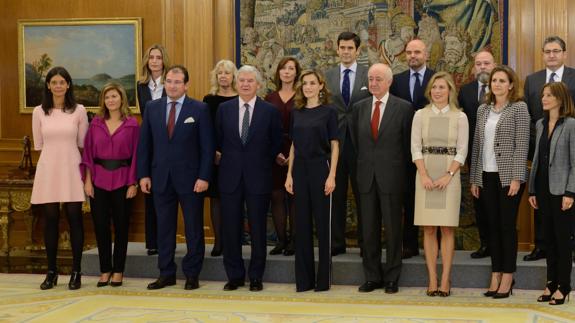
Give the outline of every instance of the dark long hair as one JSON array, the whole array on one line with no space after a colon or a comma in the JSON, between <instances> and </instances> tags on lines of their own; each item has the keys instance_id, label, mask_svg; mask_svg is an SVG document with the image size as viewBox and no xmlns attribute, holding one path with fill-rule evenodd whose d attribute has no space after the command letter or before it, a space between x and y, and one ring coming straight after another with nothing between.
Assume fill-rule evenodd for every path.
<instances>
[{"instance_id":1,"label":"dark long hair","mask_svg":"<svg viewBox=\"0 0 575 323\"><path fill-rule=\"evenodd\" d=\"M47 74L45 80L44 87L43 98L41 106L45 114L49 115L51 111L54 107L53 97L52 93L48 87L48 85L54 76L58 75L64 78L69 87L68 88L65 94L65 97L63 111L66 112L73 113L76 107L76 103L75 98L73 92L73 86L72 79L70 75L67 70L63 67L58 66L51 69Z\"/></svg>"},{"instance_id":2,"label":"dark long hair","mask_svg":"<svg viewBox=\"0 0 575 323\"><path fill-rule=\"evenodd\" d=\"M541 90L541 96L542 98L544 89L549 88L551 95L557 98L560 103L559 116L562 117L575 117L575 110L574 103L567 87L564 82L552 82L544 85ZM544 110L544 115L548 116L549 112Z\"/></svg>"},{"instance_id":3,"label":"dark long hair","mask_svg":"<svg viewBox=\"0 0 575 323\"><path fill-rule=\"evenodd\" d=\"M298 81L301 71L301 67L298 61L295 57L287 56L281 59L277 66L277 68L275 73L274 80L273 80L276 87L276 91L277 91L281 90L282 84L282 82L280 76L280 71L287 63L291 61L295 64L296 74L294 79L293 88L295 91L297 81Z\"/></svg>"}]
</instances>

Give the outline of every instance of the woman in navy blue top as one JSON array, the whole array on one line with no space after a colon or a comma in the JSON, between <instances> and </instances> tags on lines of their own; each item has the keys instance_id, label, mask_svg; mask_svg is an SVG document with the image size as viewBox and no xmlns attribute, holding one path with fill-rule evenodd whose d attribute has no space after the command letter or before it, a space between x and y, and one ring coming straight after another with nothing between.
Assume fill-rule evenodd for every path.
<instances>
[{"instance_id":1,"label":"woman in navy blue top","mask_svg":"<svg viewBox=\"0 0 575 323\"><path fill-rule=\"evenodd\" d=\"M339 148L337 137L337 115L334 109L326 105L329 95L323 76L316 71L309 70L302 72L296 92L296 99L291 119L290 132L292 143L290 150L288 172L285 185L286 189L290 194L294 194L296 215L294 220L297 234L295 241L296 290L300 292L309 290L324 291L330 289L331 281L330 227L331 223L331 195L335 187L335 180ZM319 265L316 277L314 265L313 221L317 235L319 254Z\"/></svg>"}]
</instances>

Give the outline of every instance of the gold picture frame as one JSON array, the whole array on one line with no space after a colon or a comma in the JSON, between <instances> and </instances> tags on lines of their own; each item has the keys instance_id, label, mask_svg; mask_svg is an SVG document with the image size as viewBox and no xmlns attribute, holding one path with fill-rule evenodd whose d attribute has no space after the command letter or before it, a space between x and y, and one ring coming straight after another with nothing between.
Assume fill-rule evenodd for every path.
<instances>
[{"instance_id":1,"label":"gold picture frame","mask_svg":"<svg viewBox=\"0 0 575 323\"><path fill-rule=\"evenodd\" d=\"M136 91L141 61L142 31L141 33L142 18L128 18L82 19L68 19L18 20L18 54L20 113L32 113L35 106L41 104L45 75L52 66L64 66L71 75L77 102L92 111L97 110L100 90L105 83L114 82L122 84L126 89L131 112L135 114L139 113Z\"/></svg>"}]
</instances>

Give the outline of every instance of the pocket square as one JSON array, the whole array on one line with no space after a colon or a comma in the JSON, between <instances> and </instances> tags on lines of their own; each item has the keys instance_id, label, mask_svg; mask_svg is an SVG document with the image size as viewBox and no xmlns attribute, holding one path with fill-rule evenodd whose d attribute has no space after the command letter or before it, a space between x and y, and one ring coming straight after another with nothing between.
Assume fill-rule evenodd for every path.
<instances>
[{"instance_id":1,"label":"pocket square","mask_svg":"<svg viewBox=\"0 0 575 323\"><path fill-rule=\"evenodd\" d=\"M365 86L364 86L359 90L366 90L369 89Z\"/></svg>"},{"instance_id":2,"label":"pocket square","mask_svg":"<svg viewBox=\"0 0 575 323\"><path fill-rule=\"evenodd\" d=\"M189 118L185 119L184 123L194 123L195 121L196 120L192 117L187 117Z\"/></svg>"}]
</instances>

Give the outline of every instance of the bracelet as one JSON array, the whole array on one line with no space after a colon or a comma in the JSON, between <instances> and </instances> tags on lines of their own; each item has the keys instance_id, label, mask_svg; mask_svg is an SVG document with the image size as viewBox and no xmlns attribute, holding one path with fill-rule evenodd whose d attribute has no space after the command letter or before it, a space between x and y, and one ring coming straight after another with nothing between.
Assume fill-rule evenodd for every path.
<instances>
[{"instance_id":1,"label":"bracelet","mask_svg":"<svg viewBox=\"0 0 575 323\"><path fill-rule=\"evenodd\" d=\"M448 169L447 174L449 174L452 178L455 174L455 173L449 170Z\"/></svg>"}]
</instances>

